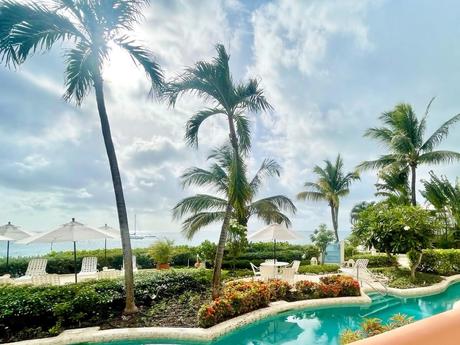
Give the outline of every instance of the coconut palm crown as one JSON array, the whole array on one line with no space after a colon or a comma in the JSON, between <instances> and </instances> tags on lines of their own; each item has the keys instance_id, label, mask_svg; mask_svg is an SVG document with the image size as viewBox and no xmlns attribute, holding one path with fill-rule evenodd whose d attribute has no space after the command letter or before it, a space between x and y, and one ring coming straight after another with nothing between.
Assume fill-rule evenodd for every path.
<instances>
[{"instance_id":1,"label":"coconut palm crown","mask_svg":"<svg viewBox=\"0 0 460 345\"><path fill-rule=\"evenodd\" d=\"M151 93L158 94L164 89L163 72L150 51L139 44L128 35L142 17L142 13L149 0L58 0L22 2L8 0L0 2L0 61L10 68L15 68L25 62L31 55L48 51L58 43L64 43L60 48L64 49L65 65L65 88L64 99L80 105L86 96L94 88L104 141L108 157L115 194L124 258L126 299L125 313L133 313L137 311L134 301L134 288L132 267L132 257L127 214L119 168L111 134L107 111L105 104L102 73L104 64L108 61L112 45L116 45L129 54L133 61L144 70L151 85Z\"/></svg>"},{"instance_id":2,"label":"coconut palm crown","mask_svg":"<svg viewBox=\"0 0 460 345\"><path fill-rule=\"evenodd\" d=\"M327 160L324 161L325 167L323 168L317 165L314 167L313 171L318 177L317 182L307 182L303 185L308 189L296 195L299 200L326 201L330 207L332 222L336 240L339 241L338 230L338 216L340 200L343 197L349 194L352 182L360 179L360 178L357 172L351 172L345 173L343 170L343 160L339 154L334 162Z\"/></svg>"},{"instance_id":3,"label":"coconut palm crown","mask_svg":"<svg viewBox=\"0 0 460 345\"><path fill-rule=\"evenodd\" d=\"M183 219L183 234L190 239L204 227L215 222L221 222L225 218L230 186L229 172L232 168L233 152L232 147L227 146L214 150L208 158L213 161L208 170L195 167L188 169L181 177L183 187L194 186L210 188L215 191L217 195L199 194L181 200L173 209L173 215L175 219ZM273 222L284 223L289 227L291 223L284 211L295 214L296 208L292 201L284 195L277 195L254 200L265 178L280 175L281 168L277 162L271 159L265 159L251 181L245 185L247 198L244 202L244 208L232 208L232 218L237 220L239 224L246 226L250 218L254 216L268 224ZM238 174L246 174L245 168Z\"/></svg>"},{"instance_id":4,"label":"coconut palm crown","mask_svg":"<svg viewBox=\"0 0 460 345\"><path fill-rule=\"evenodd\" d=\"M384 126L367 129L364 136L380 141L389 149L389 153L381 156L376 160L363 162L357 167L362 170L367 169L379 169L387 167L392 167L401 171L409 168L411 176L411 203L416 206L416 170L419 165L424 164L435 164L448 163L453 161L460 160L460 153L447 150L434 150L447 136L452 126L460 120L460 113L454 116L445 122L426 139L426 131L427 119L431 105L434 99L432 99L427 107L424 115L420 120L416 115L411 105L404 103L397 104L393 110L383 113L379 118Z\"/></svg>"}]
</instances>

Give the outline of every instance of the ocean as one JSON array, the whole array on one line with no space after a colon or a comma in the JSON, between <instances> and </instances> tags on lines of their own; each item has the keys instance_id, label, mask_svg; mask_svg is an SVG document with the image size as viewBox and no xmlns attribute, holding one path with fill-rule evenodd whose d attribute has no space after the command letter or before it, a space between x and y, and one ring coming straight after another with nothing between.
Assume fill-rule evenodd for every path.
<instances>
[{"instance_id":1,"label":"ocean","mask_svg":"<svg viewBox=\"0 0 460 345\"><path fill-rule=\"evenodd\" d=\"M161 239L166 238L174 241L175 245L188 245L195 246L206 240L217 243L219 234L214 231L204 231L197 233L192 240L188 240L179 232L144 232L138 232L138 235L147 235L156 237L146 237L143 239L131 239L132 248L143 248L147 247L153 243L159 238ZM67 243L54 243L32 244L26 245L14 243L10 243L10 257L32 257L45 255L53 251L73 251L73 243L69 242ZM77 250L104 249L104 240L94 240L92 241L81 241L77 242ZM293 244L306 244L311 243L310 236L314 231L297 231L305 240L292 241ZM121 242L118 240L107 240L107 248L121 248ZM0 242L0 257L6 257L6 242ZM345 238L349 233L339 231L339 238Z\"/></svg>"}]
</instances>

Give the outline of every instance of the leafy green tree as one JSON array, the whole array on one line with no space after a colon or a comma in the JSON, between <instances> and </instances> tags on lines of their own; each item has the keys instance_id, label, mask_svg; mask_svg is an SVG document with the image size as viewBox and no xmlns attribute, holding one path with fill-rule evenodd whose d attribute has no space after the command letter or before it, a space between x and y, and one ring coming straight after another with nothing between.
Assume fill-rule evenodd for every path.
<instances>
[{"instance_id":1,"label":"leafy green tree","mask_svg":"<svg viewBox=\"0 0 460 345\"><path fill-rule=\"evenodd\" d=\"M233 151L228 145L213 151L209 158L214 161L208 170L195 167L188 169L181 177L183 187L192 185L209 188L215 191L217 196L206 194L198 194L181 200L173 209L173 217L180 220L184 217L182 230L185 236L190 239L202 228L212 223L224 220L226 216L226 207L230 199L231 180L230 176L234 158ZM277 195L254 200L265 178L273 176L279 176L281 168L275 161L266 158L251 181L245 185L246 190L243 194L247 197L243 200L243 207L232 207L232 218L245 228L251 216L255 216L268 224L273 222L284 223L289 227L290 221L283 211L295 213L297 209L290 199L282 195ZM237 174L246 176L246 171L244 165L240 165L241 169Z\"/></svg>"},{"instance_id":2,"label":"leafy green tree","mask_svg":"<svg viewBox=\"0 0 460 345\"><path fill-rule=\"evenodd\" d=\"M229 254L232 259L233 271L235 271L236 262L237 258L241 255L248 246L247 233L247 226L241 224L235 219L231 219L229 226L228 233L227 246L227 250Z\"/></svg>"},{"instance_id":3,"label":"leafy green tree","mask_svg":"<svg viewBox=\"0 0 460 345\"><path fill-rule=\"evenodd\" d=\"M350 186L352 182L359 180L359 176L357 172L351 172L345 173L343 170L343 161L339 153L334 163L328 160L325 160L325 167L323 168L317 165L314 167L313 171L318 177L317 182L307 182L303 185L308 189L296 195L299 200L326 201L330 207L333 227L336 240L339 241L338 230L338 218L340 199L350 193Z\"/></svg>"},{"instance_id":4,"label":"leafy green tree","mask_svg":"<svg viewBox=\"0 0 460 345\"><path fill-rule=\"evenodd\" d=\"M415 279L415 272L421 260L422 254L422 249L430 247L436 231L440 228L440 224L438 220L432 216L431 212L418 206L392 206L382 202L369 207L360 213L357 221L353 226L352 233L355 238L359 238L362 244L368 247L373 247L379 251L384 252L389 256L392 254L412 252L416 254L417 259L411 268L411 274L413 279Z\"/></svg>"},{"instance_id":5,"label":"leafy green tree","mask_svg":"<svg viewBox=\"0 0 460 345\"><path fill-rule=\"evenodd\" d=\"M162 70L149 50L137 43L129 34L141 17L148 0L112 0L108 1L94 0L51 0L46 2L42 1L1 1L0 6L0 59L6 66L14 68L23 63L34 53L49 51L55 44L63 42L65 61L65 88L64 99L80 105L89 92L94 88L104 141L109 162L116 201L124 258L126 298L125 314L134 313L138 310L135 305L133 287L132 254L129 234L128 221L121 179L112 137L104 98L103 67L110 57L110 44L115 44L128 53L135 63L143 68L151 84L151 91L156 94L161 92L164 87Z\"/></svg>"},{"instance_id":6,"label":"leafy green tree","mask_svg":"<svg viewBox=\"0 0 460 345\"><path fill-rule=\"evenodd\" d=\"M424 188L421 192L422 196L434 207L444 220L446 240L450 228L454 228L457 233L460 226L460 182L458 179L455 184L451 183L445 176L437 177L431 170L430 175L430 180L421 180Z\"/></svg>"},{"instance_id":7,"label":"leafy green tree","mask_svg":"<svg viewBox=\"0 0 460 345\"><path fill-rule=\"evenodd\" d=\"M192 67L187 68L183 74L170 83L167 92L170 105L174 106L179 96L183 94L195 94L212 105L194 114L187 123L185 136L186 142L192 146L198 147L198 134L203 122L210 118L221 116L225 117L228 123L229 139L236 158L250 150L250 124L246 112L257 112L272 109L256 79L251 79L247 82L235 84L231 75L229 65L230 57L222 44L216 44L217 55L212 62L199 61ZM228 198L220 234L214 265L212 288L212 294L214 298L220 294L221 280L221 269L230 218L235 209L240 211L244 210L244 202L247 198L248 189L246 187L247 182L238 173L244 163L242 158L233 159L233 165L229 175L229 182Z\"/></svg>"},{"instance_id":8,"label":"leafy green tree","mask_svg":"<svg viewBox=\"0 0 460 345\"><path fill-rule=\"evenodd\" d=\"M324 261L326 249L329 244L333 242L335 238L334 236L334 232L330 230L328 230L326 224L320 224L318 228L314 230L314 231L310 238L311 238L312 243L320 250L322 254L321 257L321 263L324 264Z\"/></svg>"},{"instance_id":9,"label":"leafy green tree","mask_svg":"<svg viewBox=\"0 0 460 345\"><path fill-rule=\"evenodd\" d=\"M365 136L380 141L388 148L389 152L373 161L365 161L359 165L359 169L378 169L390 167L401 171L410 170L411 178L411 201L412 205L416 206L416 170L419 165L426 164L435 164L448 163L460 159L460 153L446 150L434 150L447 136L452 126L460 120L460 114L455 115L443 124L426 139L426 128L427 118L431 104L434 99L432 99L427 106L424 116L419 120L410 104L403 103L397 104L393 110L382 114L379 118L383 123L382 127L371 128L366 131Z\"/></svg>"},{"instance_id":10,"label":"leafy green tree","mask_svg":"<svg viewBox=\"0 0 460 345\"><path fill-rule=\"evenodd\" d=\"M197 251L198 255L203 259L208 261L212 261L214 259L217 247L217 245L209 240L205 240L198 246Z\"/></svg>"}]
</instances>

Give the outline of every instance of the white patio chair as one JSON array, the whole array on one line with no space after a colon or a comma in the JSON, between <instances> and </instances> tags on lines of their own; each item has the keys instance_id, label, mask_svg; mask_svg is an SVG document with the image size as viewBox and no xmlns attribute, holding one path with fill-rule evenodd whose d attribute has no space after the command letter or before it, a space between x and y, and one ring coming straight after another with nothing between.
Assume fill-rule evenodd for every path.
<instances>
[{"instance_id":1,"label":"white patio chair","mask_svg":"<svg viewBox=\"0 0 460 345\"><path fill-rule=\"evenodd\" d=\"M290 266L294 269L294 273L297 274L299 270L301 262L298 260L294 260L291 264Z\"/></svg>"},{"instance_id":2,"label":"white patio chair","mask_svg":"<svg viewBox=\"0 0 460 345\"><path fill-rule=\"evenodd\" d=\"M368 259L358 259L354 262L350 262L350 259L349 261L352 265L351 267L349 266L341 268L340 269L341 272L348 274L354 277L357 277L360 273L357 271L362 270L366 270L368 265L369 261Z\"/></svg>"},{"instance_id":3,"label":"white patio chair","mask_svg":"<svg viewBox=\"0 0 460 345\"><path fill-rule=\"evenodd\" d=\"M133 272L137 272L138 270L137 264L137 260L135 255L133 255L132 258L133 268ZM124 273L124 262L123 260L122 270Z\"/></svg>"},{"instance_id":4,"label":"white patio chair","mask_svg":"<svg viewBox=\"0 0 460 345\"><path fill-rule=\"evenodd\" d=\"M316 257L312 257L310 260L310 265L318 265L318 259Z\"/></svg>"},{"instance_id":5,"label":"white patio chair","mask_svg":"<svg viewBox=\"0 0 460 345\"><path fill-rule=\"evenodd\" d=\"M20 277L16 279L17 281L30 280L32 277L37 276L46 275L46 273L47 259L33 259L29 261L28 266L26 270L25 275Z\"/></svg>"},{"instance_id":6,"label":"white patio chair","mask_svg":"<svg viewBox=\"0 0 460 345\"><path fill-rule=\"evenodd\" d=\"M254 277L260 277L261 275L260 268L256 266L251 262L250 261L250 265L254 275Z\"/></svg>"},{"instance_id":7,"label":"white patio chair","mask_svg":"<svg viewBox=\"0 0 460 345\"><path fill-rule=\"evenodd\" d=\"M277 269L277 267L270 265L266 265L268 266L261 265L260 268L260 278L265 281L276 278L277 274L276 275Z\"/></svg>"},{"instance_id":8,"label":"white patio chair","mask_svg":"<svg viewBox=\"0 0 460 345\"><path fill-rule=\"evenodd\" d=\"M281 268L281 273L279 277L279 279L280 279L289 283L289 284L293 284L294 283L295 275L295 271L294 267L283 267L285 268Z\"/></svg>"},{"instance_id":9,"label":"white patio chair","mask_svg":"<svg viewBox=\"0 0 460 345\"><path fill-rule=\"evenodd\" d=\"M81 270L78 274L79 278L80 277L96 276L98 271L97 268L97 257L85 257L82 259Z\"/></svg>"},{"instance_id":10,"label":"white patio chair","mask_svg":"<svg viewBox=\"0 0 460 345\"><path fill-rule=\"evenodd\" d=\"M51 285L59 286L60 284L60 279L58 274L45 274L47 275L32 276L32 284L36 286Z\"/></svg>"}]
</instances>

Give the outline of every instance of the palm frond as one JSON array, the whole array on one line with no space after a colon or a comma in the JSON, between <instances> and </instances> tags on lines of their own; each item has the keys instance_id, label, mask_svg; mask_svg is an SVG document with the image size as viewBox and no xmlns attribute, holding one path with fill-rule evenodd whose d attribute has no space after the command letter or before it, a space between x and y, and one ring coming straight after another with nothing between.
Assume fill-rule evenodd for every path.
<instances>
[{"instance_id":1,"label":"palm frond","mask_svg":"<svg viewBox=\"0 0 460 345\"><path fill-rule=\"evenodd\" d=\"M72 40L76 41L81 40L87 40L84 36L69 19L53 10L37 2L32 2L23 4L15 1L3 1L0 5L0 61L9 67L14 67L24 62L30 54L40 51L44 51L48 50L58 41Z\"/></svg>"},{"instance_id":2,"label":"palm frond","mask_svg":"<svg viewBox=\"0 0 460 345\"><path fill-rule=\"evenodd\" d=\"M214 196L203 194L197 194L197 195L189 197L182 199L179 203L174 206L173 211L173 217L176 219L180 219L185 215L190 213L193 214L199 213L205 210L224 211L228 201Z\"/></svg>"},{"instance_id":3,"label":"palm frond","mask_svg":"<svg viewBox=\"0 0 460 345\"><path fill-rule=\"evenodd\" d=\"M383 127L381 128L370 128L366 130L364 136L367 137L381 141L383 143L387 144L391 143L391 141L393 137L393 131L387 128Z\"/></svg>"},{"instance_id":4,"label":"palm frond","mask_svg":"<svg viewBox=\"0 0 460 345\"><path fill-rule=\"evenodd\" d=\"M423 144L421 148L422 153L423 152L427 152L431 151L438 145L442 142L442 140L446 138L448 134L451 127L460 120L460 114L457 114L440 126Z\"/></svg>"},{"instance_id":5,"label":"palm frond","mask_svg":"<svg viewBox=\"0 0 460 345\"><path fill-rule=\"evenodd\" d=\"M250 183L250 187L253 194L257 193L264 178L274 176L280 177L281 167L275 160L271 159L264 159L264 160Z\"/></svg>"},{"instance_id":6,"label":"palm frond","mask_svg":"<svg viewBox=\"0 0 460 345\"><path fill-rule=\"evenodd\" d=\"M196 113L187 121L186 126L185 139L188 145L195 147L199 146L198 145L198 136L199 130L203 122L210 117L219 114L224 114L223 109L215 108L207 108Z\"/></svg>"},{"instance_id":7,"label":"palm frond","mask_svg":"<svg viewBox=\"0 0 460 345\"><path fill-rule=\"evenodd\" d=\"M152 52L148 49L138 44L132 39L127 36L123 36L114 40L121 48L127 51L130 56L135 64L142 67L150 81L151 85L151 94L158 96L162 95L165 89L165 85L163 72L160 66L157 62Z\"/></svg>"},{"instance_id":8,"label":"palm frond","mask_svg":"<svg viewBox=\"0 0 460 345\"><path fill-rule=\"evenodd\" d=\"M234 92L236 97L235 104L239 108L247 109L254 112L263 111L267 111L273 109L273 108L265 97L263 89L259 87L259 82L255 79L251 79L246 83L237 85Z\"/></svg>"},{"instance_id":9,"label":"palm frond","mask_svg":"<svg viewBox=\"0 0 460 345\"><path fill-rule=\"evenodd\" d=\"M309 191L305 191L297 194L297 199L301 200L320 201L327 200L327 198L325 194L321 192Z\"/></svg>"},{"instance_id":10,"label":"palm frond","mask_svg":"<svg viewBox=\"0 0 460 345\"><path fill-rule=\"evenodd\" d=\"M444 150L437 150L439 151L435 151L427 152L419 156L419 163L422 164L434 164L449 163L460 160L460 153L452 151Z\"/></svg>"},{"instance_id":11,"label":"palm frond","mask_svg":"<svg viewBox=\"0 0 460 345\"><path fill-rule=\"evenodd\" d=\"M379 159L372 161L365 161L361 163L357 166L357 170L360 171L384 168L388 166L393 165L398 163L398 159L397 155L393 154L388 154L386 155L382 155Z\"/></svg>"},{"instance_id":12,"label":"palm frond","mask_svg":"<svg viewBox=\"0 0 460 345\"><path fill-rule=\"evenodd\" d=\"M287 197L283 195L274 195L276 196L265 197L267 198L260 199L252 203L252 206L260 204L270 204L277 208L279 210L283 210L288 212L294 215L297 211L297 209L293 202Z\"/></svg>"},{"instance_id":13,"label":"palm frond","mask_svg":"<svg viewBox=\"0 0 460 345\"><path fill-rule=\"evenodd\" d=\"M225 217L225 212L201 212L191 216L183 221L182 230L183 235L189 240L193 238L196 233L204 227L216 222L223 221Z\"/></svg>"},{"instance_id":14,"label":"palm frond","mask_svg":"<svg viewBox=\"0 0 460 345\"><path fill-rule=\"evenodd\" d=\"M186 170L180 177L183 188L191 185L202 186L215 187L221 192L227 193L227 189L228 177L222 169L211 169L210 171L195 167Z\"/></svg>"},{"instance_id":15,"label":"palm frond","mask_svg":"<svg viewBox=\"0 0 460 345\"><path fill-rule=\"evenodd\" d=\"M83 42L79 42L75 48L69 50L66 54L66 60L65 81L66 91L63 98L68 101L74 99L79 106L93 85L95 74L95 70L99 68L99 63L92 50L91 47Z\"/></svg>"},{"instance_id":16,"label":"palm frond","mask_svg":"<svg viewBox=\"0 0 460 345\"><path fill-rule=\"evenodd\" d=\"M233 118L235 122L236 126L237 137L238 137L239 148L242 152L246 153L250 150L251 142L250 123L247 117L243 115L235 115Z\"/></svg>"}]
</instances>

